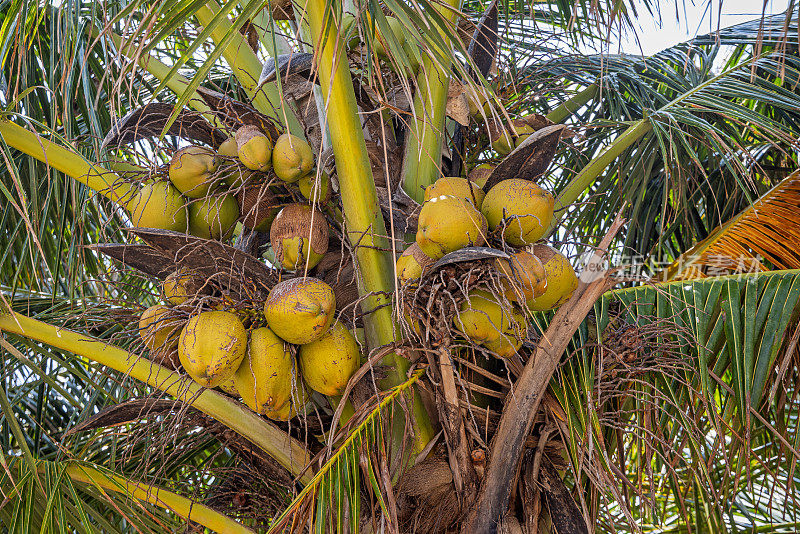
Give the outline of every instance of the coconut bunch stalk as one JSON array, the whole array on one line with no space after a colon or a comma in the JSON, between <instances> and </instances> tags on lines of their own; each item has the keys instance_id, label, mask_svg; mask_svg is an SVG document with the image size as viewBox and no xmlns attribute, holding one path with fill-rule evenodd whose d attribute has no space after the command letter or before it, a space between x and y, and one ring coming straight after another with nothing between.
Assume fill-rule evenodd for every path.
<instances>
[{"instance_id":1,"label":"coconut bunch stalk","mask_svg":"<svg viewBox=\"0 0 800 534\"><path fill-rule=\"evenodd\" d=\"M387 232L382 216L357 107L352 77L338 31L329 27L330 20L325 20L325 14L330 13L323 0L312 0L305 4L295 2L294 9L302 24L307 22L318 56L319 80L326 99L325 106L340 189L347 236L355 250L356 261L361 277L361 292L365 297L361 308L369 313L365 318L365 333L370 347L379 347L393 342L400 334L393 320L390 307L384 306L385 298L374 295L391 295L394 289L392 258L388 252ZM414 400L413 413L415 432L415 450L421 450L433 436L429 417L418 395ZM387 357L393 368L393 376L384 383L384 387L404 382L409 365L406 359L397 354Z\"/></svg>"}]
</instances>

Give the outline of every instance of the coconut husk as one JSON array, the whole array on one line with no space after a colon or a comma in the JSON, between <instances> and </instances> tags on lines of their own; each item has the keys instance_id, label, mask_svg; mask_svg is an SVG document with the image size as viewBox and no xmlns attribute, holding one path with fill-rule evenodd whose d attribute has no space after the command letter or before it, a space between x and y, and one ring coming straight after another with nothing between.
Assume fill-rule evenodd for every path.
<instances>
[{"instance_id":1,"label":"coconut husk","mask_svg":"<svg viewBox=\"0 0 800 534\"><path fill-rule=\"evenodd\" d=\"M247 186L238 192L237 198L240 208L242 224L249 229L253 229L269 217L274 215L274 210L279 209L287 204L286 199L280 197L270 190L269 183L256 184L258 185Z\"/></svg>"},{"instance_id":2,"label":"coconut husk","mask_svg":"<svg viewBox=\"0 0 800 534\"><path fill-rule=\"evenodd\" d=\"M251 106L230 97L222 93L201 86L196 89L197 93L222 122L231 130L236 130L244 125L254 125L266 133L271 140L277 139L280 134L279 128L272 119L261 113Z\"/></svg>"},{"instance_id":3,"label":"coconut husk","mask_svg":"<svg viewBox=\"0 0 800 534\"><path fill-rule=\"evenodd\" d=\"M266 296L277 280L277 274L258 259L233 247L215 240L208 240L180 233L165 230L142 228L133 228L128 231L141 238L156 252L172 264L170 272L183 268L214 282L226 292L239 299L254 298L260 295Z\"/></svg>"},{"instance_id":4,"label":"coconut husk","mask_svg":"<svg viewBox=\"0 0 800 534\"><path fill-rule=\"evenodd\" d=\"M173 113L174 105L164 103L151 103L130 112L114 123L102 142L101 151L110 146L115 147L131 144L144 138L160 136ZM182 110L167 130L167 134L191 141L199 142L216 148L228 137L225 133L211 124L198 112Z\"/></svg>"},{"instance_id":5,"label":"coconut husk","mask_svg":"<svg viewBox=\"0 0 800 534\"><path fill-rule=\"evenodd\" d=\"M443 447L438 447L433 455L410 469L400 478L397 488L398 519L404 531L422 534L444 533L457 524L465 515L475 495L467 496L463 502L459 503L454 484L452 472Z\"/></svg>"},{"instance_id":6,"label":"coconut husk","mask_svg":"<svg viewBox=\"0 0 800 534\"><path fill-rule=\"evenodd\" d=\"M328 252L324 255L314 270L314 275L330 285L334 291L338 311L344 310L359 300L359 294L353 262L349 252L336 249Z\"/></svg>"},{"instance_id":7,"label":"coconut husk","mask_svg":"<svg viewBox=\"0 0 800 534\"><path fill-rule=\"evenodd\" d=\"M282 263L284 255L283 247L278 245L285 239L298 237L309 241L309 250L319 254L325 254L328 248L329 238L328 222L322 213L306 204L289 204L283 208L274 221L270 229L270 239L277 260Z\"/></svg>"}]
</instances>

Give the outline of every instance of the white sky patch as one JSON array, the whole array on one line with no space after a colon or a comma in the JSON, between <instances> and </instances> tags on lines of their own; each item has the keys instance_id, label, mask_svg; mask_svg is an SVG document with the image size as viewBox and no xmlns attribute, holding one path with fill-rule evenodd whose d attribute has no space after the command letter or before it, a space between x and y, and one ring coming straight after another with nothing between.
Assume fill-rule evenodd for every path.
<instances>
[{"instance_id":1,"label":"white sky patch","mask_svg":"<svg viewBox=\"0 0 800 534\"><path fill-rule=\"evenodd\" d=\"M700 35L710 33L729 26L757 19L763 14L768 16L781 13L787 9L790 0L768 0L765 8L762 0L684 0L677 0L673 2L662 2L660 21L657 16L650 16L645 9L640 9L636 27L636 35L627 35L617 44L612 44L607 52L614 53L618 51L639 55L650 55Z\"/></svg>"}]
</instances>

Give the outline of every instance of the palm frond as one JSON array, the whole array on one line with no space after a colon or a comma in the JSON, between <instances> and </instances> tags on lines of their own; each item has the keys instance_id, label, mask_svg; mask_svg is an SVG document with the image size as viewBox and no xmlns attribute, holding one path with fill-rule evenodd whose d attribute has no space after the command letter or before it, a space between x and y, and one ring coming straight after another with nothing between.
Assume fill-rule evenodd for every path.
<instances>
[{"instance_id":1,"label":"palm frond","mask_svg":"<svg viewBox=\"0 0 800 534\"><path fill-rule=\"evenodd\" d=\"M392 448L391 427L399 423L398 418L404 418L403 409L395 405L412 392L412 387L425 373L424 368L413 372L408 380L390 389L379 398L377 403L358 424L351 425L344 440L338 448L287 508L274 522L267 534L287 531L300 532L309 524L314 532L358 532L361 502L361 488L362 480L369 485L372 494L377 501L386 521L391 522L395 512L391 511L392 501L384 496L391 490L392 480L387 480L386 465L393 456L402 452ZM343 525L344 518L349 518L350 524Z\"/></svg>"},{"instance_id":2,"label":"palm frond","mask_svg":"<svg viewBox=\"0 0 800 534\"><path fill-rule=\"evenodd\" d=\"M796 208L800 203L800 171L796 171L779 183L736 217L712 231L708 238L700 242L684 253L664 271L664 280L700 278L729 271L747 272L766 269L758 257L761 256L778 269L800 269L800 256L792 244L800 242L800 214Z\"/></svg>"},{"instance_id":3,"label":"palm frond","mask_svg":"<svg viewBox=\"0 0 800 534\"><path fill-rule=\"evenodd\" d=\"M695 528L719 531L741 527L755 528L763 521L793 524L799 520L800 508L793 495L799 489L795 478L790 475L800 454L795 445L798 434L796 406L785 401L797 393L797 378L788 362L798 357L789 344L800 313L800 271L775 271L766 273L677 282L611 291L596 304L594 322L586 323L575 339L575 351L550 385L562 412L554 414L568 447L575 475L575 488L591 519L603 525L667 525L677 522Z\"/></svg>"}]
</instances>

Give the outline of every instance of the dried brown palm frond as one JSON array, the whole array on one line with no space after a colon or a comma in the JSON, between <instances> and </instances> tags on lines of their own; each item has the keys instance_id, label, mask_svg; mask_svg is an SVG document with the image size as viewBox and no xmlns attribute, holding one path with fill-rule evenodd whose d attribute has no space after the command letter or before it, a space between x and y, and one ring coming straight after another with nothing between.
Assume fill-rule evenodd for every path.
<instances>
[{"instance_id":1,"label":"dried brown palm frond","mask_svg":"<svg viewBox=\"0 0 800 534\"><path fill-rule=\"evenodd\" d=\"M800 251L793 245L800 242L800 170L788 176L741 213L712 232L710 236L687 251L661 273L661 279L666 280L703 278L709 276L766 269L759 257L766 259L773 266L780 269L800 269Z\"/></svg>"}]
</instances>

